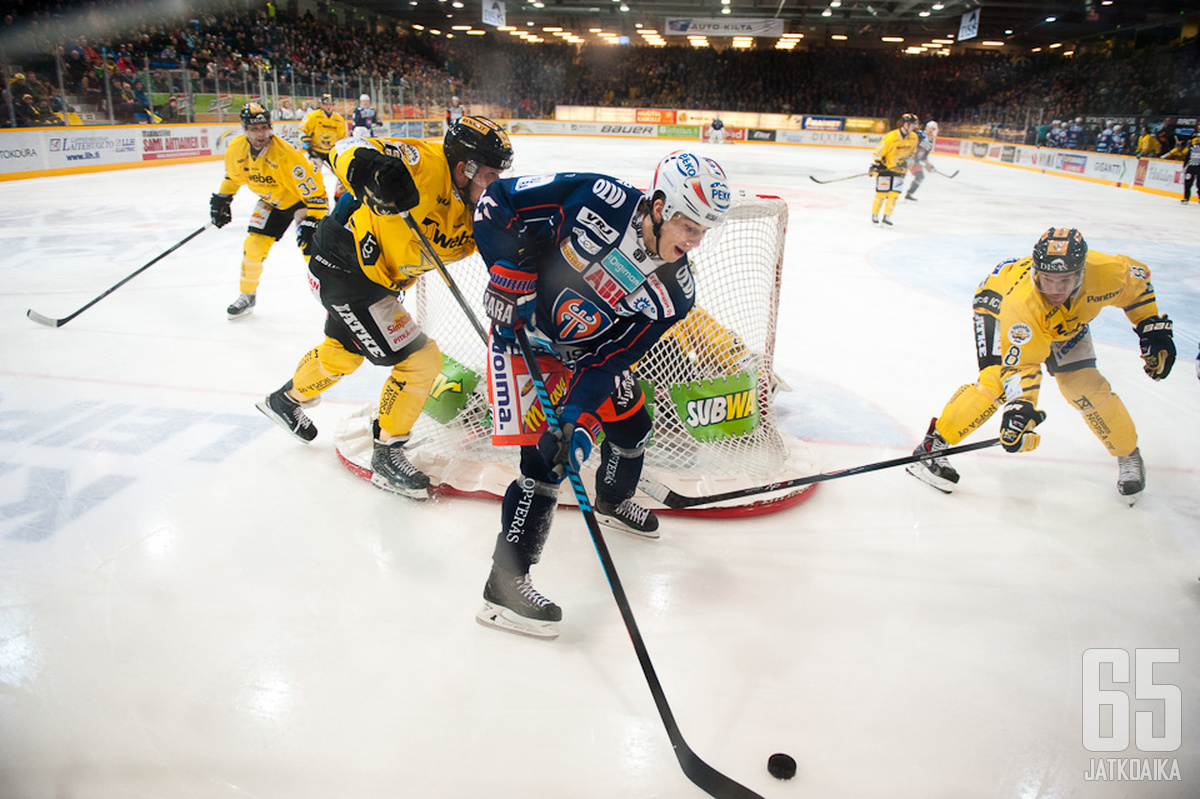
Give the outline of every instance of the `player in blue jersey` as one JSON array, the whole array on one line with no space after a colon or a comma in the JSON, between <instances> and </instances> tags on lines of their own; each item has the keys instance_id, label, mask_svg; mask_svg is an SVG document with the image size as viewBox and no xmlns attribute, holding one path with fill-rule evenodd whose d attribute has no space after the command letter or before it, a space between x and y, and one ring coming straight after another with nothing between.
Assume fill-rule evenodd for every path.
<instances>
[{"instance_id":1,"label":"player in blue jersey","mask_svg":"<svg viewBox=\"0 0 1200 799\"><path fill-rule=\"evenodd\" d=\"M658 518L633 501L652 424L642 391L630 369L675 322L683 318L694 305L695 287L687 254L724 220L732 199L723 170L714 160L678 151L660 161L647 194L616 178L592 173L564 173L497 180L475 206L474 231L478 248L490 270L484 305L491 322L489 373L494 443L521 445L520 476L506 489L492 570L484 590L485 606L476 617L482 624L541 638L556 638L561 609L533 588L529 573L547 540L567 462L576 470L587 460L598 432L604 431L596 477L594 508L602 524L647 537L657 537ZM533 397L513 334L522 326L537 347L550 394L555 400L561 430L549 431Z\"/></svg>"},{"instance_id":2,"label":"player in blue jersey","mask_svg":"<svg viewBox=\"0 0 1200 799\"><path fill-rule=\"evenodd\" d=\"M366 94L362 94L359 99L359 105L354 109L352 117L352 135L357 138L368 138L376 135L374 129L382 124L375 109L370 103L370 97Z\"/></svg>"},{"instance_id":3,"label":"player in blue jersey","mask_svg":"<svg viewBox=\"0 0 1200 799\"><path fill-rule=\"evenodd\" d=\"M928 163L928 156L935 148L938 129L938 123L933 120L929 120L922 131L918 131L918 142L911 167L913 181L905 195L906 200L916 201L914 194L924 180L926 170L937 171L932 163Z\"/></svg>"}]
</instances>

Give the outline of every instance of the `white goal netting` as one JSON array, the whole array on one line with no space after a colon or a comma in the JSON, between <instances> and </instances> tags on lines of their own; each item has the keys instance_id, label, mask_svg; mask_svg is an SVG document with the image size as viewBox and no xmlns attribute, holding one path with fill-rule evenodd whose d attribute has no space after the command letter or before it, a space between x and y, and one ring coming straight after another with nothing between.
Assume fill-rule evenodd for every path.
<instances>
[{"instance_id":1,"label":"white goal netting","mask_svg":"<svg viewBox=\"0 0 1200 799\"><path fill-rule=\"evenodd\" d=\"M696 309L659 341L636 368L655 424L645 463L645 476L684 496L700 496L762 485L813 472L804 445L779 430L772 400L780 385L773 371L787 207L778 197L737 196L722 231L691 254L697 285ZM484 345L443 281L429 272L407 296L404 304L444 353L445 366L431 392L430 400L412 432L408 456L444 492L500 497L516 473L519 448L492 446ZM370 473L372 409L367 409L344 421L338 435L338 454L352 471ZM788 507L802 498L808 488L751 496L685 512L715 515L748 515ZM448 270L481 323L487 324L481 303L488 275L478 255L448 265ZM641 494L637 500L651 507L662 507ZM592 475L585 466L585 485L592 487Z\"/></svg>"}]
</instances>

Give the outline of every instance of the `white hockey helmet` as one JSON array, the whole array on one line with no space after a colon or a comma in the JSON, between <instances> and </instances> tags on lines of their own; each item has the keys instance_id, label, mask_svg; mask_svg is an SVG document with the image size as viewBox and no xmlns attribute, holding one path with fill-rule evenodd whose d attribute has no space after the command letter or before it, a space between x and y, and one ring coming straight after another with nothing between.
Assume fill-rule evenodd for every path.
<instances>
[{"instance_id":1,"label":"white hockey helmet","mask_svg":"<svg viewBox=\"0 0 1200 799\"><path fill-rule=\"evenodd\" d=\"M452 105L458 105L460 102L460 98L457 96L452 96L450 101Z\"/></svg>"},{"instance_id":2,"label":"white hockey helmet","mask_svg":"<svg viewBox=\"0 0 1200 799\"><path fill-rule=\"evenodd\" d=\"M364 105L369 105L370 101L370 98L368 94L365 93L360 96L359 100L360 104Z\"/></svg>"},{"instance_id":3,"label":"white hockey helmet","mask_svg":"<svg viewBox=\"0 0 1200 799\"><path fill-rule=\"evenodd\" d=\"M938 131L938 124L935 120L929 120L925 126L925 132L932 135L936 135Z\"/></svg>"},{"instance_id":4,"label":"white hockey helmet","mask_svg":"<svg viewBox=\"0 0 1200 799\"><path fill-rule=\"evenodd\" d=\"M657 165L648 195L652 202L661 195L664 201L662 216L663 221L669 220L679 213L705 228L717 227L723 222L731 204L731 193L724 171L715 160L684 151L676 151L665 157Z\"/></svg>"}]
</instances>

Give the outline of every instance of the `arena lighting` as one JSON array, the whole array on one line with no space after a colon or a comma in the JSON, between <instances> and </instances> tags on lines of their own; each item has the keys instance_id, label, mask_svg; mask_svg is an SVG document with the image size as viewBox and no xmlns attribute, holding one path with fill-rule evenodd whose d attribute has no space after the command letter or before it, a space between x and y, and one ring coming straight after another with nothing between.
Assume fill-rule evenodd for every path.
<instances>
[{"instance_id":1,"label":"arena lighting","mask_svg":"<svg viewBox=\"0 0 1200 799\"><path fill-rule=\"evenodd\" d=\"M832 0L829 4L830 8L840 8L841 4L840 0Z\"/></svg>"},{"instance_id":2,"label":"arena lighting","mask_svg":"<svg viewBox=\"0 0 1200 799\"><path fill-rule=\"evenodd\" d=\"M1113 0L1102 0L1101 3L1102 6L1108 6L1113 4Z\"/></svg>"},{"instance_id":3,"label":"arena lighting","mask_svg":"<svg viewBox=\"0 0 1200 799\"><path fill-rule=\"evenodd\" d=\"M619 11L623 12L627 12L629 11L629 7L626 3L621 3L619 7Z\"/></svg>"},{"instance_id":4,"label":"arena lighting","mask_svg":"<svg viewBox=\"0 0 1200 799\"><path fill-rule=\"evenodd\" d=\"M451 26L451 30L458 31L466 31L471 29L471 25L455 25Z\"/></svg>"},{"instance_id":5,"label":"arena lighting","mask_svg":"<svg viewBox=\"0 0 1200 799\"><path fill-rule=\"evenodd\" d=\"M542 30L544 32L554 33L555 32L559 32L564 29L560 27L550 26L548 27L543 27Z\"/></svg>"},{"instance_id":6,"label":"arena lighting","mask_svg":"<svg viewBox=\"0 0 1200 799\"><path fill-rule=\"evenodd\" d=\"M451 4L455 8L460 9L464 7L463 3L459 0L453 0L455 1Z\"/></svg>"},{"instance_id":7,"label":"arena lighting","mask_svg":"<svg viewBox=\"0 0 1200 799\"><path fill-rule=\"evenodd\" d=\"M839 34L834 34L829 37L833 40L838 41L845 41L849 38L845 35Z\"/></svg>"},{"instance_id":8,"label":"arena lighting","mask_svg":"<svg viewBox=\"0 0 1200 799\"><path fill-rule=\"evenodd\" d=\"M998 41L980 41L981 46L989 46L1000 47L1004 46L1004 42Z\"/></svg>"},{"instance_id":9,"label":"arena lighting","mask_svg":"<svg viewBox=\"0 0 1200 799\"><path fill-rule=\"evenodd\" d=\"M426 28L422 25L418 24L413 24L412 27L415 30L423 31Z\"/></svg>"},{"instance_id":10,"label":"arena lighting","mask_svg":"<svg viewBox=\"0 0 1200 799\"><path fill-rule=\"evenodd\" d=\"M1053 49L1059 48L1063 45L1060 43L1053 43L1049 45L1049 49Z\"/></svg>"},{"instance_id":11,"label":"arena lighting","mask_svg":"<svg viewBox=\"0 0 1200 799\"><path fill-rule=\"evenodd\" d=\"M731 13L731 8L728 6L723 6L721 10L721 13L727 15Z\"/></svg>"},{"instance_id":12,"label":"arena lighting","mask_svg":"<svg viewBox=\"0 0 1200 799\"><path fill-rule=\"evenodd\" d=\"M1057 17L1055 16L1047 16L1044 21L1047 23L1053 23L1057 21Z\"/></svg>"},{"instance_id":13,"label":"arena lighting","mask_svg":"<svg viewBox=\"0 0 1200 799\"><path fill-rule=\"evenodd\" d=\"M920 13L919 11L919 16L924 18L930 16L931 12L929 11L921 11Z\"/></svg>"},{"instance_id":14,"label":"arena lighting","mask_svg":"<svg viewBox=\"0 0 1200 799\"><path fill-rule=\"evenodd\" d=\"M935 3L931 6L932 10L937 11L943 10L945 7L944 3Z\"/></svg>"},{"instance_id":15,"label":"arena lighting","mask_svg":"<svg viewBox=\"0 0 1200 799\"><path fill-rule=\"evenodd\" d=\"M1013 33L1013 29L1006 29L1005 32L1006 35L1012 35Z\"/></svg>"},{"instance_id":16,"label":"arena lighting","mask_svg":"<svg viewBox=\"0 0 1200 799\"><path fill-rule=\"evenodd\" d=\"M881 37L881 41L885 42L896 43L901 43L904 41L904 37L886 36Z\"/></svg>"},{"instance_id":17,"label":"arena lighting","mask_svg":"<svg viewBox=\"0 0 1200 799\"><path fill-rule=\"evenodd\" d=\"M828 8L826 8L826 9L822 11L821 16L824 17L831 17L832 15L832 11Z\"/></svg>"}]
</instances>

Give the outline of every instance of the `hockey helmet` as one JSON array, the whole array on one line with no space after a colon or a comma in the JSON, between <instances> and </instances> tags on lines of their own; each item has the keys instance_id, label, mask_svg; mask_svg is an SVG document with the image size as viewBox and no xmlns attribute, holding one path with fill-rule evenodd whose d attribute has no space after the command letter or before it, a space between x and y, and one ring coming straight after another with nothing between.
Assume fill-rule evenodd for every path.
<instances>
[{"instance_id":1,"label":"hockey helmet","mask_svg":"<svg viewBox=\"0 0 1200 799\"><path fill-rule=\"evenodd\" d=\"M914 129L919 125L919 119L915 114L909 113L902 114L899 125L911 124Z\"/></svg>"},{"instance_id":2,"label":"hockey helmet","mask_svg":"<svg viewBox=\"0 0 1200 799\"><path fill-rule=\"evenodd\" d=\"M270 123L270 116L267 110L260 103L251 101L244 104L239 114L242 126L245 128L252 124Z\"/></svg>"},{"instance_id":3,"label":"hockey helmet","mask_svg":"<svg viewBox=\"0 0 1200 799\"><path fill-rule=\"evenodd\" d=\"M684 151L677 151L663 158L656 167L649 194L651 202L661 197L664 201L662 220L670 220L677 212L705 228L717 227L723 222L731 204L731 193L724 171L716 161Z\"/></svg>"},{"instance_id":4,"label":"hockey helmet","mask_svg":"<svg viewBox=\"0 0 1200 799\"><path fill-rule=\"evenodd\" d=\"M480 116L464 116L449 127L444 140L444 151L452 171L460 161L476 165L468 168L468 177L473 177L477 166L482 165L503 171L512 167L513 151L509 137L505 129L490 119Z\"/></svg>"},{"instance_id":5,"label":"hockey helmet","mask_svg":"<svg viewBox=\"0 0 1200 799\"><path fill-rule=\"evenodd\" d=\"M360 104L365 106L370 104L370 96L364 93L360 96L359 100Z\"/></svg>"},{"instance_id":6,"label":"hockey helmet","mask_svg":"<svg viewBox=\"0 0 1200 799\"><path fill-rule=\"evenodd\" d=\"M933 120L929 120L925 126L925 133L932 135L936 135L938 131L938 123Z\"/></svg>"},{"instance_id":7,"label":"hockey helmet","mask_svg":"<svg viewBox=\"0 0 1200 799\"><path fill-rule=\"evenodd\" d=\"M328 93L323 93L320 98L320 102L323 106L326 102L332 104L334 101L332 95Z\"/></svg>"},{"instance_id":8,"label":"hockey helmet","mask_svg":"<svg viewBox=\"0 0 1200 799\"><path fill-rule=\"evenodd\" d=\"M1082 284L1083 273L1088 251L1088 247L1080 232L1073 228L1049 228L1035 243L1032 254L1034 282L1039 291L1046 295L1041 283L1042 276L1055 276L1070 275L1074 276L1074 283L1067 298L1073 297Z\"/></svg>"}]
</instances>

